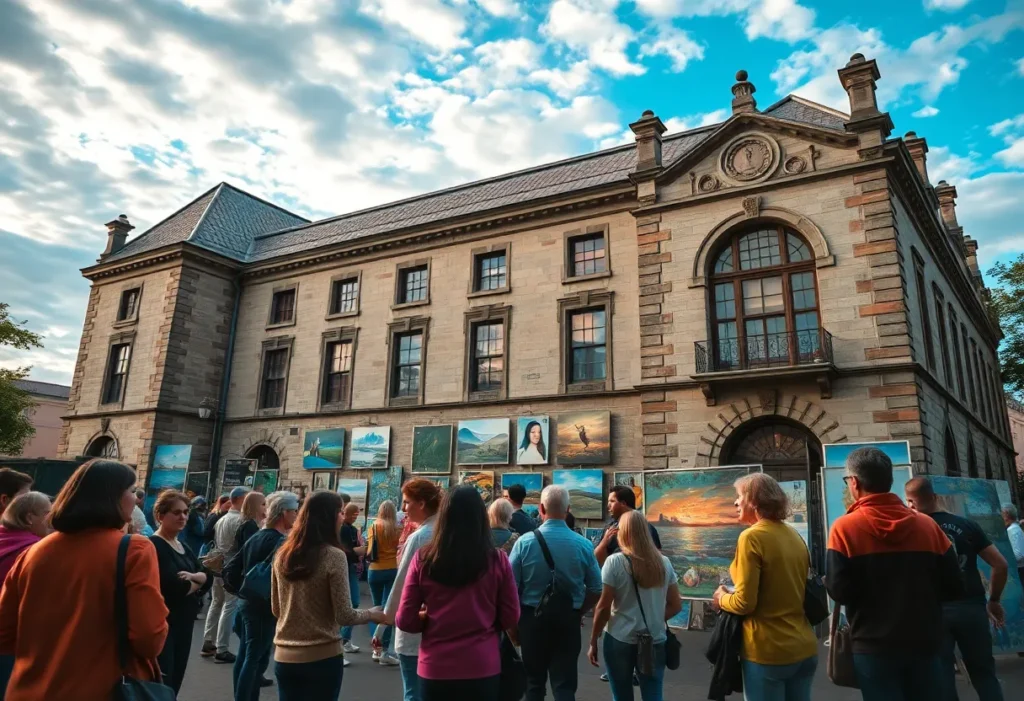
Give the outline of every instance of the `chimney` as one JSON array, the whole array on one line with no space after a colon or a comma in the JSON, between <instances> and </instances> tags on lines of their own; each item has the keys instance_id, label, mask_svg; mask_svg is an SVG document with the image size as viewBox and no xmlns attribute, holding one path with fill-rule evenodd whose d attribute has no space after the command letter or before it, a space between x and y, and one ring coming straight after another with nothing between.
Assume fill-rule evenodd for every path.
<instances>
[{"instance_id":1,"label":"chimney","mask_svg":"<svg viewBox=\"0 0 1024 701\"><path fill-rule=\"evenodd\" d=\"M866 60L862 54L854 53L846 66L838 71L839 78L849 98L851 119L844 124L847 131L858 134L860 138L860 152L863 158L873 157L880 154L881 147L891 132L893 125L888 113L879 111L876 96L876 82L881 77L875 60Z\"/></svg>"},{"instance_id":2,"label":"chimney","mask_svg":"<svg viewBox=\"0 0 1024 701\"><path fill-rule=\"evenodd\" d=\"M951 242L955 250L959 251L962 256L967 257L965 249L965 239L963 235L963 229L958 222L956 212L956 204L957 192L955 187L942 180L938 184L934 190L939 203L939 211L948 233Z\"/></svg>"},{"instance_id":3,"label":"chimney","mask_svg":"<svg viewBox=\"0 0 1024 701\"><path fill-rule=\"evenodd\" d=\"M98 260L102 260L119 251L124 245L128 235L135 227L131 225L126 215L122 214L117 218L107 223L106 226L108 231L106 248L101 254Z\"/></svg>"},{"instance_id":4,"label":"chimney","mask_svg":"<svg viewBox=\"0 0 1024 701\"><path fill-rule=\"evenodd\" d=\"M965 260L967 267L971 274L975 286L979 291L985 289L984 283L977 258L978 243L969 236L964 236L963 243L965 254Z\"/></svg>"},{"instance_id":5,"label":"chimney","mask_svg":"<svg viewBox=\"0 0 1024 701\"><path fill-rule=\"evenodd\" d=\"M635 136L637 155L637 162L634 173L643 173L662 169L662 136L666 130L665 124L650 110L645 110L639 120L629 125Z\"/></svg>"},{"instance_id":6,"label":"chimney","mask_svg":"<svg viewBox=\"0 0 1024 701\"><path fill-rule=\"evenodd\" d=\"M909 130L904 137L905 144L926 188L930 186L930 182L928 177L926 163L926 155L928 151L927 143L925 139L917 136L915 132Z\"/></svg>"},{"instance_id":7,"label":"chimney","mask_svg":"<svg viewBox=\"0 0 1024 701\"><path fill-rule=\"evenodd\" d=\"M734 96L732 102L732 114L737 114L749 112L757 112L755 99L753 98L753 94L756 90L755 86L748 79L748 74L745 70L741 70L736 73L736 82L731 89Z\"/></svg>"}]
</instances>

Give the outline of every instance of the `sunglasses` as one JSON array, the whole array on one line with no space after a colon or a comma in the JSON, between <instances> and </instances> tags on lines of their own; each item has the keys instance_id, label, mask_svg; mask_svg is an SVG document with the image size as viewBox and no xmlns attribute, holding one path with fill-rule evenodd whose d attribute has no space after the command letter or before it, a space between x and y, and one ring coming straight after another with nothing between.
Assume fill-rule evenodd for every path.
<instances>
[{"instance_id":1,"label":"sunglasses","mask_svg":"<svg viewBox=\"0 0 1024 701\"><path fill-rule=\"evenodd\" d=\"M842 478L844 483L848 485L849 484L849 480L855 479L855 477L851 476L845 476Z\"/></svg>"}]
</instances>

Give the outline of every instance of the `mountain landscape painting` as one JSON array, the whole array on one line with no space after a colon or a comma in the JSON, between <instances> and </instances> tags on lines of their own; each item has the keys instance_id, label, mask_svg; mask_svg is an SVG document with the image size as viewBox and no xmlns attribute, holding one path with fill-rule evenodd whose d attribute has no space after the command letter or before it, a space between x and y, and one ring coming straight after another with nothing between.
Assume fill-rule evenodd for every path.
<instances>
[{"instance_id":1,"label":"mountain landscape painting","mask_svg":"<svg viewBox=\"0 0 1024 701\"><path fill-rule=\"evenodd\" d=\"M345 441L345 428L340 428L305 431L304 438L302 468L311 470L334 469L342 467Z\"/></svg>"},{"instance_id":2,"label":"mountain landscape painting","mask_svg":"<svg viewBox=\"0 0 1024 701\"><path fill-rule=\"evenodd\" d=\"M373 426L353 428L351 432L351 445L349 465L353 468L369 468L379 469L387 467L390 439L390 426Z\"/></svg>"},{"instance_id":3,"label":"mountain landscape painting","mask_svg":"<svg viewBox=\"0 0 1024 701\"><path fill-rule=\"evenodd\" d=\"M461 484L474 486L480 494L485 504L489 504L492 500L494 496L494 471L459 471L459 483Z\"/></svg>"},{"instance_id":4,"label":"mountain landscape painting","mask_svg":"<svg viewBox=\"0 0 1024 701\"><path fill-rule=\"evenodd\" d=\"M603 489L603 471L599 469L587 470L553 470L552 475L552 484L559 485L569 491L571 512L576 518L599 519L603 517L604 494Z\"/></svg>"},{"instance_id":5,"label":"mountain landscape painting","mask_svg":"<svg viewBox=\"0 0 1024 701\"><path fill-rule=\"evenodd\" d=\"M557 460L560 465L605 465L611 463L611 439L610 412L597 410L558 414L557 419Z\"/></svg>"},{"instance_id":6,"label":"mountain landscape painting","mask_svg":"<svg viewBox=\"0 0 1024 701\"><path fill-rule=\"evenodd\" d=\"M458 465L509 464L509 421L506 417L494 419L480 419L459 421L458 427L456 452Z\"/></svg>"},{"instance_id":7,"label":"mountain landscape painting","mask_svg":"<svg viewBox=\"0 0 1024 701\"><path fill-rule=\"evenodd\" d=\"M540 498L543 487L543 473L521 473L506 472L501 475L501 487L504 493L511 485L522 485L526 491L526 496L522 509L533 518L538 518Z\"/></svg>"},{"instance_id":8,"label":"mountain landscape painting","mask_svg":"<svg viewBox=\"0 0 1024 701\"><path fill-rule=\"evenodd\" d=\"M412 474L448 474L450 470L452 445L452 425L447 425L414 426L411 468Z\"/></svg>"}]
</instances>

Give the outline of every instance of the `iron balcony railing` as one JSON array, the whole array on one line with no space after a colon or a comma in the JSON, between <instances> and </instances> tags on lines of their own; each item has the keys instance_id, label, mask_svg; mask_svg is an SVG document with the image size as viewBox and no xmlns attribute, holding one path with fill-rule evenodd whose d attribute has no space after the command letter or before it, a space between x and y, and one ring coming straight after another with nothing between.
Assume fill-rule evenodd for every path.
<instances>
[{"instance_id":1,"label":"iron balcony railing","mask_svg":"<svg viewBox=\"0 0 1024 701\"><path fill-rule=\"evenodd\" d=\"M809 329L797 331L747 336L743 339L723 339L716 341L695 341L695 363L697 374L777 367L791 367L818 364L833 364L833 349L832 336L826 329Z\"/></svg>"}]
</instances>

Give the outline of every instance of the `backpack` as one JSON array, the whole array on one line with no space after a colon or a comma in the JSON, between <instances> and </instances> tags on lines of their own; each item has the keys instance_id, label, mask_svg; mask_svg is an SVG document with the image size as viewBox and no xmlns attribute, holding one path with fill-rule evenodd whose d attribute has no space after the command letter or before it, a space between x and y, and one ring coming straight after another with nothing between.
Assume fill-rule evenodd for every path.
<instances>
[{"instance_id":1,"label":"backpack","mask_svg":"<svg viewBox=\"0 0 1024 701\"><path fill-rule=\"evenodd\" d=\"M542 550L546 562L551 572L551 580L543 592L539 604L535 607L534 616L548 624L557 624L566 621L575 615L572 594L563 586L559 583L554 561L545 539L538 529L532 532Z\"/></svg>"}]
</instances>

